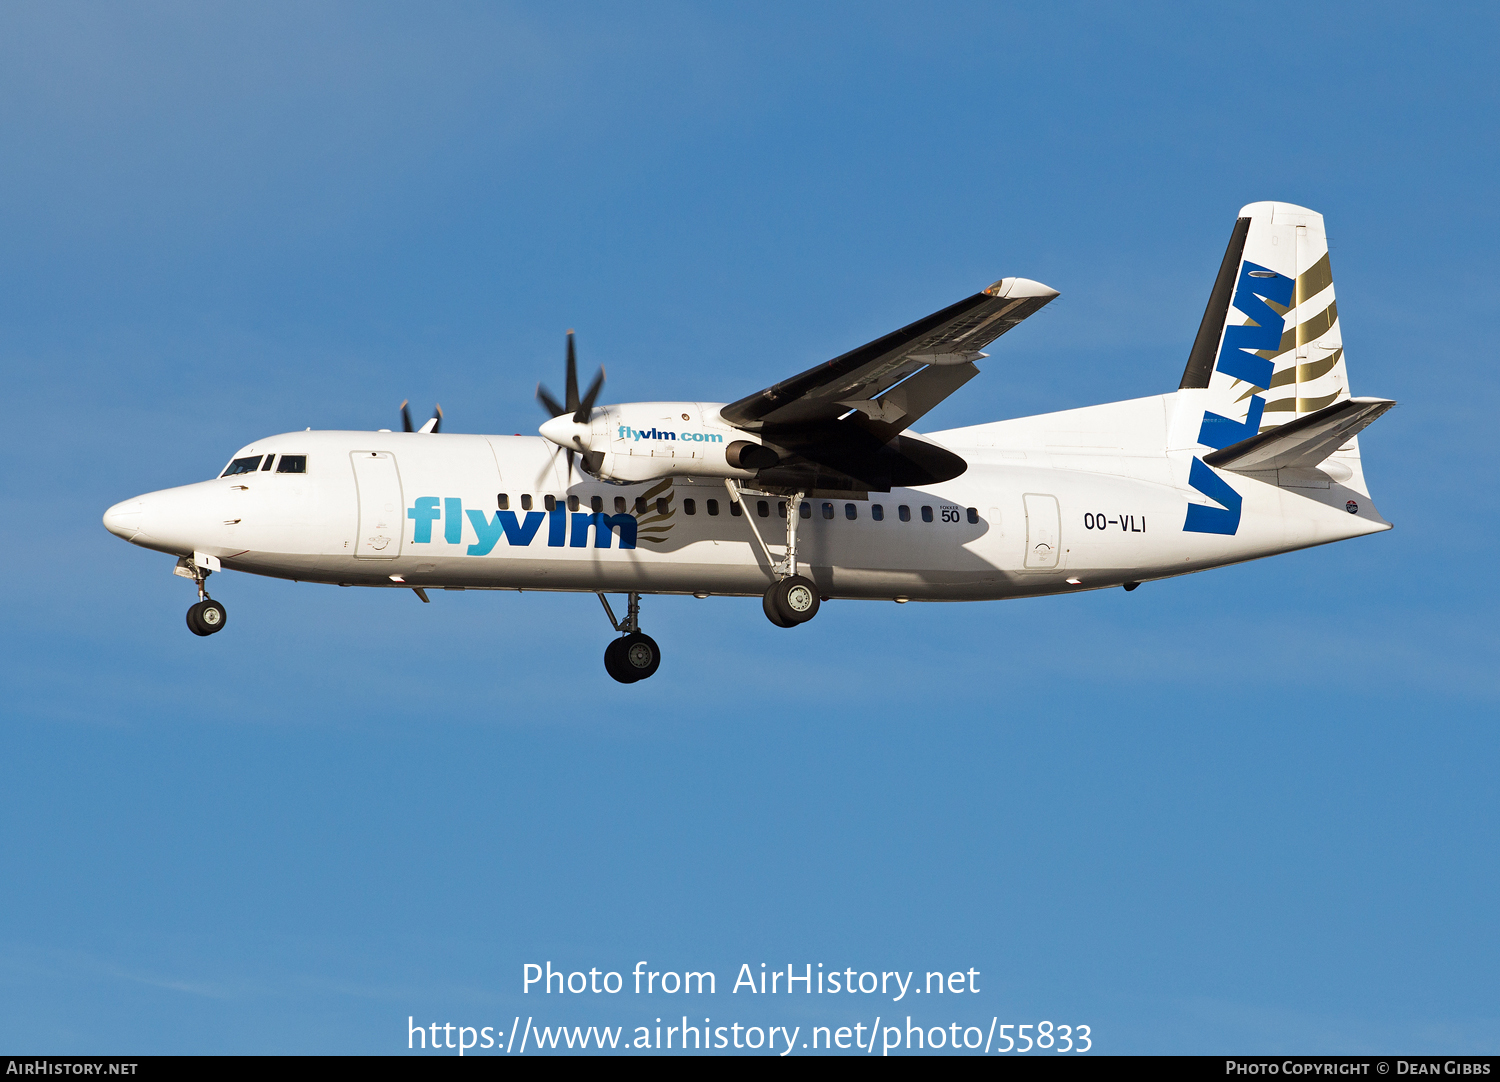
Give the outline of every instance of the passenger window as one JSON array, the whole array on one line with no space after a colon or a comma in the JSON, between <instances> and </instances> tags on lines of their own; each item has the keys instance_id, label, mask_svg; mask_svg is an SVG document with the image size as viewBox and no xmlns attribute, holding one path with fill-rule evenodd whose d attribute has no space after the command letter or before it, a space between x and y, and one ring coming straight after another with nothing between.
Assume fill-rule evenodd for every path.
<instances>
[{"instance_id":1,"label":"passenger window","mask_svg":"<svg viewBox=\"0 0 1500 1082\"><path fill-rule=\"evenodd\" d=\"M927 504L921 507L921 515L924 522L930 523L934 521L933 508Z\"/></svg>"},{"instance_id":2,"label":"passenger window","mask_svg":"<svg viewBox=\"0 0 1500 1082\"><path fill-rule=\"evenodd\" d=\"M270 471L275 457L274 455L267 455L261 468L262 472Z\"/></svg>"},{"instance_id":3,"label":"passenger window","mask_svg":"<svg viewBox=\"0 0 1500 1082\"><path fill-rule=\"evenodd\" d=\"M719 504L717 500L713 499L706 500L706 507L707 513L711 516L717 516L719 513Z\"/></svg>"},{"instance_id":4,"label":"passenger window","mask_svg":"<svg viewBox=\"0 0 1500 1082\"><path fill-rule=\"evenodd\" d=\"M499 510L508 510L510 506L509 498L507 493L499 493L497 496L497 502Z\"/></svg>"},{"instance_id":5,"label":"passenger window","mask_svg":"<svg viewBox=\"0 0 1500 1082\"><path fill-rule=\"evenodd\" d=\"M743 513L741 502L732 500L730 502L730 509L732 517L741 517Z\"/></svg>"},{"instance_id":6,"label":"passenger window","mask_svg":"<svg viewBox=\"0 0 1500 1082\"><path fill-rule=\"evenodd\" d=\"M221 475L221 477L245 474L258 471L261 461L261 456L234 459Z\"/></svg>"},{"instance_id":7,"label":"passenger window","mask_svg":"<svg viewBox=\"0 0 1500 1082\"><path fill-rule=\"evenodd\" d=\"M625 498L621 496L614 497L614 505L615 513L622 514L627 512L627 502Z\"/></svg>"},{"instance_id":8,"label":"passenger window","mask_svg":"<svg viewBox=\"0 0 1500 1082\"><path fill-rule=\"evenodd\" d=\"M765 518L769 517L769 505L767 501L763 500L759 500L757 503L757 512L760 517Z\"/></svg>"},{"instance_id":9,"label":"passenger window","mask_svg":"<svg viewBox=\"0 0 1500 1082\"><path fill-rule=\"evenodd\" d=\"M683 509L686 515L696 515L696 503L694 499L690 498L686 498L683 502Z\"/></svg>"},{"instance_id":10,"label":"passenger window","mask_svg":"<svg viewBox=\"0 0 1500 1082\"><path fill-rule=\"evenodd\" d=\"M882 521L884 517L884 512L883 505L879 504L872 504L871 509L871 515L873 520L878 521Z\"/></svg>"},{"instance_id":11,"label":"passenger window","mask_svg":"<svg viewBox=\"0 0 1500 1082\"><path fill-rule=\"evenodd\" d=\"M556 510L557 504L555 496L549 494L544 496L544 504L546 511L551 512Z\"/></svg>"},{"instance_id":12,"label":"passenger window","mask_svg":"<svg viewBox=\"0 0 1500 1082\"><path fill-rule=\"evenodd\" d=\"M637 515L644 515L647 511L647 499L643 496L638 496L635 500L634 510Z\"/></svg>"},{"instance_id":13,"label":"passenger window","mask_svg":"<svg viewBox=\"0 0 1500 1082\"><path fill-rule=\"evenodd\" d=\"M668 498L658 498L655 503L655 507L658 514L665 515L669 513L669 502Z\"/></svg>"},{"instance_id":14,"label":"passenger window","mask_svg":"<svg viewBox=\"0 0 1500 1082\"><path fill-rule=\"evenodd\" d=\"M845 503L845 517L849 520L856 520L857 516L857 509L855 504L851 503Z\"/></svg>"},{"instance_id":15,"label":"passenger window","mask_svg":"<svg viewBox=\"0 0 1500 1082\"><path fill-rule=\"evenodd\" d=\"M578 495L569 495L567 498L567 503L569 511L578 511L580 506L580 501Z\"/></svg>"},{"instance_id":16,"label":"passenger window","mask_svg":"<svg viewBox=\"0 0 1500 1082\"><path fill-rule=\"evenodd\" d=\"M822 515L823 519L831 521L834 517L834 508L832 502L824 502L821 507Z\"/></svg>"},{"instance_id":17,"label":"passenger window","mask_svg":"<svg viewBox=\"0 0 1500 1082\"><path fill-rule=\"evenodd\" d=\"M778 501L778 517L785 519L787 516L787 505L786 501Z\"/></svg>"},{"instance_id":18,"label":"passenger window","mask_svg":"<svg viewBox=\"0 0 1500 1082\"><path fill-rule=\"evenodd\" d=\"M523 494L521 498L521 503L522 509L528 511L532 509L533 505L532 495L528 494Z\"/></svg>"},{"instance_id":19,"label":"passenger window","mask_svg":"<svg viewBox=\"0 0 1500 1082\"><path fill-rule=\"evenodd\" d=\"M898 517L900 521L905 522L911 521L911 514L909 506L905 505L898 505Z\"/></svg>"},{"instance_id":20,"label":"passenger window","mask_svg":"<svg viewBox=\"0 0 1500 1082\"><path fill-rule=\"evenodd\" d=\"M276 472L281 473L304 474L306 470L307 455L281 455L277 465Z\"/></svg>"},{"instance_id":21,"label":"passenger window","mask_svg":"<svg viewBox=\"0 0 1500 1082\"><path fill-rule=\"evenodd\" d=\"M810 504L804 501L800 504L799 511L800 518L805 519L810 519L812 516L812 512Z\"/></svg>"},{"instance_id":22,"label":"passenger window","mask_svg":"<svg viewBox=\"0 0 1500 1082\"><path fill-rule=\"evenodd\" d=\"M979 516L977 508L971 507L967 509L967 519L970 524L979 524Z\"/></svg>"}]
</instances>

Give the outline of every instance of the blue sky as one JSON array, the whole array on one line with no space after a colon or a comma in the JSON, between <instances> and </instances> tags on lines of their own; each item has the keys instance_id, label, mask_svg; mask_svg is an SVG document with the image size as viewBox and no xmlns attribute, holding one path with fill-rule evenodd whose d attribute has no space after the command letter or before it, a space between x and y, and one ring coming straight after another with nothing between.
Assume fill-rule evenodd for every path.
<instances>
[{"instance_id":1,"label":"blue sky","mask_svg":"<svg viewBox=\"0 0 1500 1082\"><path fill-rule=\"evenodd\" d=\"M1497 928L1495 369L1497 17L1488 5L1181 6L573 5L42 5L0 13L0 353L7 391L0 644L0 1046L26 1052L388 1052L404 1049L406 1021L647 1024L682 1000L521 995L521 967L712 969L726 982L742 963L884 970L980 969L982 993L942 1006L717 995L704 1014L785 1025L867 1024L881 1012L945 1021L1086 1023L1108 1052L1495 1052L1500 1043ZM401 400L443 404L452 431L534 432L536 380L560 384L564 329L576 327L583 367L608 366L607 399L735 399L1013 274L1045 280L1063 296L995 349L982 374L926 420L932 430L1174 389L1236 210L1260 198L1303 203L1326 214L1353 391L1402 401L1362 442L1372 494L1394 532L1123 592L973 606L832 603L805 629L781 632L748 600L647 599L645 616L667 659L649 683L616 686L599 663L608 630L591 596L369 593L224 575L230 629L200 642L182 626L191 591L165 558L120 543L98 521L115 500L212 475L242 443L293 428L389 428Z\"/></svg>"}]
</instances>

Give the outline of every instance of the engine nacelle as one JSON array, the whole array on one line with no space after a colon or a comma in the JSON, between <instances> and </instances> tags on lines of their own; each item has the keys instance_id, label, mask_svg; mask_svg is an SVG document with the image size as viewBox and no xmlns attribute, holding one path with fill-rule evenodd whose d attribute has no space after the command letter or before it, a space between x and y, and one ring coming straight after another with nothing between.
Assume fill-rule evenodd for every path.
<instances>
[{"instance_id":1,"label":"engine nacelle","mask_svg":"<svg viewBox=\"0 0 1500 1082\"><path fill-rule=\"evenodd\" d=\"M777 464L779 456L752 435L727 424L720 415L721 403L650 402L618 404L593 409L589 422L577 423L567 413L542 424L540 434L558 445L584 454L590 470L602 480L624 484L638 483L676 474L752 481L757 471Z\"/></svg>"}]
</instances>

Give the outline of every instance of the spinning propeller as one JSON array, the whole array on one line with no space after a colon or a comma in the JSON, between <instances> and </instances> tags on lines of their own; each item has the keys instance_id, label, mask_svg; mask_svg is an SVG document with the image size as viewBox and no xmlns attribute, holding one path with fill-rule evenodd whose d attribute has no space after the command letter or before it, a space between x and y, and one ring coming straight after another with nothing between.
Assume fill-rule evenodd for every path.
<instances>
[{"instance_id":1,"label":"spinning propeller","mask_svg":"<svg viewBox=\"0 0 1500 1082\"><path fill-rule=\"evenodd\" d=\"M439 432L443 415L440 405L435 406L434 416L426 422L419 430L413 428L408 408L408 401L404 400L400 407L403 424L403 431L408 433L418 431L425 433L435 433Z\"/></svg>"},{"instance_id":2,"label":"spinning propeller","mask_svg":"<svg viewBox=\"0 0 1500 1082\"><path fill-rule=\"evenodd\" d=\"M542 434L566 451L569 475L571 479L575 454L588 450L588 426L594 405L606 377L602 365L585 394L579 398L574 332L570 329L567 333L565 402L561 405L539 382L536 395L553 420L542 425Z\"/></svg>"}]
</instances>

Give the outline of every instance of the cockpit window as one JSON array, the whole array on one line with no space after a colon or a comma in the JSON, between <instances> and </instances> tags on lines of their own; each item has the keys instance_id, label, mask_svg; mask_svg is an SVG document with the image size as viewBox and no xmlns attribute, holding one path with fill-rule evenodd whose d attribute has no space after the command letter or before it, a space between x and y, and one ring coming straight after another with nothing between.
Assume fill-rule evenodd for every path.
<instances>
[{"instance_id":1,"label":"cockpit window","mask_svg":"<svg viewBox=\"0 0 1500 1082\"><path fill-rule=\"evenodd\" d=\"M283 454L280 459L276 469L276 473L292 473L301 474L306 472L307 455L287 455Z\"/></svg>"},{"instance_id":2,"label":"cockpit window","mask_svg":"<svg viewBox=\"0 0 1500 1082\"><path fill-rule=\"evenodd\" d=\"M267 455L265 458L264 464L261 468L263 472L272 470L272 464L275 458L275 455Z\"/></svg>"},{"instance_id":3,"label":"cockpit window","mask_svg":"<svg viewBox=\"0 0 1500 1082\"><path fill-rule=\"evenodd\" d=\"M234 459L220 476L224 477L256 472L262 460L262 455Z\"/></svg>"}]
</instances>

